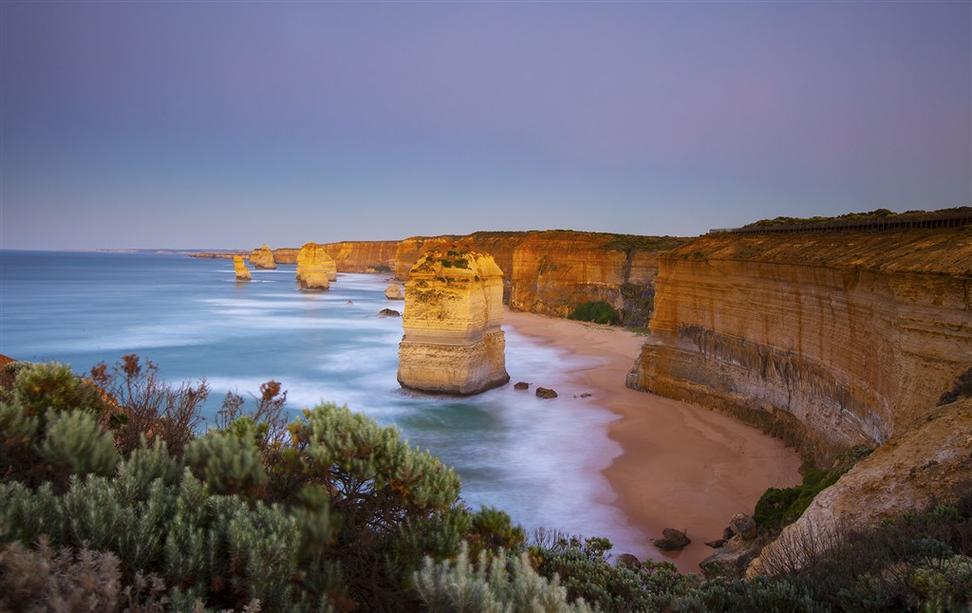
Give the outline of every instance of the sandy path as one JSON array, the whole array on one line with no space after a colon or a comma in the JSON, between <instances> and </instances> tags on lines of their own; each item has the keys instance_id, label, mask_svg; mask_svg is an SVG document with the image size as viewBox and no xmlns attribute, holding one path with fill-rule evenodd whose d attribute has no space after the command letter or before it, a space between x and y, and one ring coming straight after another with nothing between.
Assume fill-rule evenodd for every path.
<instances>
[{"instance_id":1,"label":"sandy path","mask_svg":"<svg viewBox=\"0 0 972 613\"><path fill-rule=\"evenodd\" d=\"M756 501L766 488L799 483L799 455L772 437L721 414L689 404L625 388L624 380L645 338L627 330L533 314L506 311L504 323L520 333L581 356L597 358L600 364L563 373L569 382L587 388L593 395L589 400L621 416L609 426L609 434L624 450L604 472L618 498L614 502L644 535L647 547L657 559L672 559L682 571L698 571L698 562L715 551L705 546L704 541L719 538L731 515L738 512L751 513ZM648 539L659 536L664 527L686 529L693 543L680 552L672 554L653 550Z\"/></svg>"}]
</instances>

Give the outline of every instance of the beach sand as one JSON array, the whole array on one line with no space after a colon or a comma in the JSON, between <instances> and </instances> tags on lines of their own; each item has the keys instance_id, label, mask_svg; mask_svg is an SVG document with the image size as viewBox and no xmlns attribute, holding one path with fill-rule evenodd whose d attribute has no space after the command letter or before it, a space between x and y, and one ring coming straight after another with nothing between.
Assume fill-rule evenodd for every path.
<instances>
[{"instance_id":1,"label":"beach sand","mask_svg":"<svg viewBox=\"0 0 972 613\"><path fill-rule=\"evenodd\" d=\"M613 502L644 535L646 548L656 560L671 560L684 572L698 572L698 562L716 551L704 545L705 541L718 539L733 513L750 513L766 488L791 486L800 482L798 454L780 441L724 415L689 404L625 388L625 378L640 350L644 337L625 329L519 312L506 311L504 324L527 336L583 357L594 358L597 364L563 373L568 382L593 394L585 400L605 408L621 417L609 425L609 435L624 451L603 471L618 498ZM649 539L661 536L661 529L669 527L685 530L693 543L680 552L661 552L652 547Z\"/></svg>"}]
</instances>

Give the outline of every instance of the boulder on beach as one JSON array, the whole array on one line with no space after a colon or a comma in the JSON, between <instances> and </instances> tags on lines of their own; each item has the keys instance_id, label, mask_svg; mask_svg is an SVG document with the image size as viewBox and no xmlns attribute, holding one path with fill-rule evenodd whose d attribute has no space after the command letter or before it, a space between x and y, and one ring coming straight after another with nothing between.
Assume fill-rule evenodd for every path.
<instances>
[{"instance_id":1,"label":"boulder on beach","mask_svg":"<svg viewBox=\"0 0 972 613\"><path fill-rule=\"evenodd\" d=\"M757 537L757 526L754 519L750 516L742 513L738 513L733 516L730 521L729 527L735 536L736 534L744 540L751 540Z\"/></svg>"},{"instance_id":2,"label":"boulder on beach","mask_svg":"<svg viewBox=\"0 0 972 613\"><path fill-rule=\"evenodd\" d=\"M405 300L401 285L393 283L388 285L384 293L386 298L390 300Z\"/></svg>"},{"instance_id":3,"label":"boulder on beach","mask_svg":"<svg viewBox=\"0 0 972 613\"><path fill-rule=\"evenodd\" d=\"M558 396L557 392L553 389L541 387L537 387L535 394L538 398L546 399L550 399L557 398Z\"/></svg>"},{"instance_id":4,"label":"boulder on beach","mask_svg":"<svg viewBox=\"0 0 972 613\"><path fill-rule=\"evenodd\" d=\"M514 384L514 389L519 390L526 390L528 389L530 384L526 382L521 381Z\"/></svg>"},{"instance_id":5,"label":"boulder on beach","mask_svg":"<svg viewBox=\"0 0 972 613\"><path fill-rule=\"evenodd\" d=\"M641 562L635 555L628 553L621 553L616 558L616 566L623 566L631 569L636 570L641 566Z\"/></svg>"},{"instance_id":6,"label":"boulder on beach","mask_svg":"<svg viewBox=\"0 0 972 613\"><path fill-rule=\"evenodd\" d=\"M251 274L244 261L243 257L239 255L233 256L233 261L235 276L237 281L247 281L251 280Z\"/></svg>"},{"instance_id":7,"label":"boulder on beach","mask_svg":"<svg viewBox=\"0 0 972 613\"><path fill-rule=\"evenodd\" d=\"M731 578L739 578L744 575L748 566L756 557L763 548L764 542L760 539L745 540L738 535L725 541L719 551L701 561L699 566L705 576L710 578L719 576Z\"/></svg>"},{"instance_id":8,"label":"boulder on beach","mask_svg":"<svg viewBox=\"0 0 972 613\"><path fill-rule=\"evenodd\" d=\"M676 551L682 549L691 543L685 532L671 528L665 528L662 532L662 538L652 540L656 548L666 551Z\"/></svg>"},{"instance_id":9,"label":"boulder on beach","mask_svg":"<svg viewBox=\"0 0 972 613\"><path fill-rule=\"evenodd\" d=\"M386 308L382 308L378 313L378 317L400 317L401 313L396 310Z\"/></svg>"}]
</instances>

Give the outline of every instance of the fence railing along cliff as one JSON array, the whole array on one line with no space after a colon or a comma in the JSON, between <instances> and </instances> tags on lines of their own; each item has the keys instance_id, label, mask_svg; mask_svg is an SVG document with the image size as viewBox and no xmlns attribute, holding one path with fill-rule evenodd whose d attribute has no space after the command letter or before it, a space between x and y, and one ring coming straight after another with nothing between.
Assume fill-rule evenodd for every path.
<instances>
[{"instance_id":1,"label":"fence railing along cliff","mask_svg":"<svg viewBox=\"0 0 972 613\"><path fill-rule=\"evenodd\" d=\"M708 234L757 234L780 233L799 233L829 231L861 231L876 232L915 229L961 227L972 223L972 207L963 207L957 210L923 215L857 220L830 220L818 222L786 223L746 226L737 228L720 228L710 229Z\"/></svg>"}]
</instances>

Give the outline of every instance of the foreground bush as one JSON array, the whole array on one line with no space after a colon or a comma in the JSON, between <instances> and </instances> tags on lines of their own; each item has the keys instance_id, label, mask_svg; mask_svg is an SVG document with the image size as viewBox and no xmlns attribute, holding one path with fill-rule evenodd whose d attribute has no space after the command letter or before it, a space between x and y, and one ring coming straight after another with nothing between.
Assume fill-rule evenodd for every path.
<instances>
[{"instance_id":1,"label":"foreground bush","mask_svg":"<svg viewBox=\"0 0 972 613\"><path fill-rule=\"evenodd\" d=\"M748 580L711 580L678 573L673 564L625 559L622 565L611 560L609 540L540 533L530 542L504 512L486 507L475 513L461 504L459 476L433 456L409 446L396 431L334 404L321 404L288 423L283 416L286 394L275 381L265 383L250 407L240 394L228 394L213 429L197 433L206 384L166 385L153 367L127 355L110 373L102 365L82 379L62 365L8 364L0 395L0 611L412 611L754 611L964 611L972 601L972 494L956 505L909 515L872 530L838 532L826 540L795 544L770 564L771 576ZM819 487L811 474L806 484Z\"/></svg>"}]
</instances>

